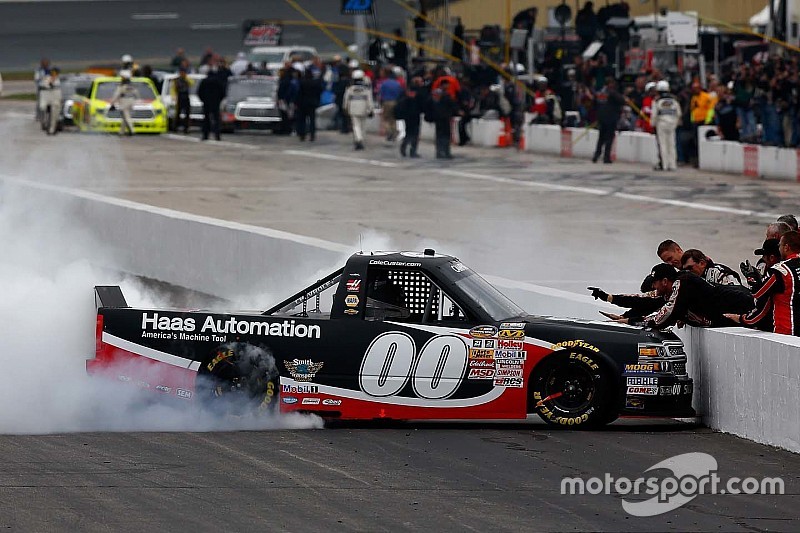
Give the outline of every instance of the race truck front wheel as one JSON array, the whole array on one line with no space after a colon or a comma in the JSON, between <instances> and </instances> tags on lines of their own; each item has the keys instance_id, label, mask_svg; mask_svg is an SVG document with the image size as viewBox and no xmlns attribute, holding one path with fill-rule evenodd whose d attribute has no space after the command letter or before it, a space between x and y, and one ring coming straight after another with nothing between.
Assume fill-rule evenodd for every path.
<instances>
[{"instance_id":1,"label":"race truck front wheel","mask_svg":"<svg viewBox=\"0 0 800 533\"><path fill-rule=\"evenodd\" d=\"M243 414L247 412L263 413L275 410L278 402L279 375L274 359L267 349L247 343L236 342L223 344L218 347L210 360L202 364L199 370L196 387L199 398L210 409L228 414Z\"/></svg>"},{"instance_id":2,"label":"race truck front wheel","mask_svg":"<svg viewBox=\"0 0 800 533\"><path fill-rule=\"evenodd\" d=\"M610 423L618 417L617 411L614 379L605 362L596 353L576 351L566 351L554 354L541 363L540 368L535 369L530 382L528 399L529 405L528 412L536 412L547 424L585 429L598 427Z\"/></svg>"}]
</instances>

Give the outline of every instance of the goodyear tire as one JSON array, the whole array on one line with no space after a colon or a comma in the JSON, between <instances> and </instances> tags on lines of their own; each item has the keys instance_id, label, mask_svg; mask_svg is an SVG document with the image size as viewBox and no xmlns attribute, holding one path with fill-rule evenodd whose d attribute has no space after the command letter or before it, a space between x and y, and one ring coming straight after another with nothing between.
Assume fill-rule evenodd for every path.
<instances>
[{"instance_id":1,"label":"goodyear tire","mask_svg":"<svg viewBox=\"0 0 800 533\"><path fill-rule=\"evenodd\" d=\"M196 387L201 401L213 410L229 414L243 414L247 412L265 413L275 410L278 403L279 377L275 361L268 349L246 343L237 342L220 345L211 359L200 366Z\"/></svg>"},{"instance_id":2,"label":"goodyear tire","mask_svg":"<svg viewBox=\"0 0 800 533\"><path fill-rule=\"evenodd\" d=\"M548 424L579 429L595 428L607 424L616 419L618 415L616 401L617 382L603 360L596 353L571 350L553 354L534 371L529 388L529 412L535 412Z\"/></svg>"}]
</instances>

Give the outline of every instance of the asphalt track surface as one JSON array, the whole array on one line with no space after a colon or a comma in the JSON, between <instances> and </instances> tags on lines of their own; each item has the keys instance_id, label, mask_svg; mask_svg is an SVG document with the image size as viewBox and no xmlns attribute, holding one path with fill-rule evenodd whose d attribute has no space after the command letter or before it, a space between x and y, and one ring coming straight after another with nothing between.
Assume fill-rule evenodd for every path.
<instances>
[{"instance_id":1,"label":"asphalt track surface","mask_svg":"<svg viewBox=\"0 0 800 533\"><path fill-rule=\"evenodd\" d=\"M241 26L244 20L266 18L287 21L306 21L305 17L284 0L227 0L223 2L212 0L120 0L66 1L46 1L0 2L0 69L19 70L35 68L41 57L50 57L54 64L63 65L99 63L117 63L122 54L129 53L135 58L158 64L171 58L178 47L184 47L191 58L198 58L208 46L230 58L243 48ZM283 43L315 46L321 52L343 52L324 34L312 26L285 26ZM354 17L340 15L341 0L297 0L300 6L322 22L353 25ZM409 13L390 0L380 0L376 5L380 30L389 33L396 27L404 27ZM353 31L331 30L347 44L354 42Z\"/></svg>"},{"instance_id":2,"label":"asphalt track surface","mask_svg":"<svg viewBox=\"0 0 800 533\"><path fill-rule=\"evenodd\" d=\"M297 531L796 531L800 457L701 429L686 429L674 426L614 427L598 432L571 432L519 424L417 424L378 425L370 424L321 430L218 433L119 433L0 437L3 510L0 528L21 531L135 531L173 529L188 531L244 531L258 529ZM618 495L560 495L561 477L602 477L606 471L633 479L643 475L645 469L673 454L697 451L707 452L718 458L720 476L782 476L786 482L786 496L701 495L676 511L650 519L625 515Z\"/></svg>"},{"instance_id":3,"label":"asphalt track surface","mask_svg":"<svg viewBox=\"0 0 800 533\"><path fill-rule=\"evenodd\" d=\"M246 529L368 531L798 531L800 456L686 424L627 420L595 432L563 431L540 423L454 423L338 424L323 430L287 430L202 433L100 433L0 436L0 494L4 502L0 527L18 531L85 530L140 531L151 527L205 531ZM10 144L26 156L3 160L4 171L37 178L32 169L85 167L84 173L59 175L59 184L159 206L279 229L344 243L357 243L359 234L378 232L380 239L403 247L429 244L426 234L445 252L453 248L479 271L578 291L597 278L622 287L638 286L642 274L655 260L653 243L666 235L712 248L725 258L743 257L760 244L770 213L797 212L797 184L749 180L687 171L661 175L638 166L620 164L607 167L498 150L454 149L459 158L449 165L430 159L431 145L422 144L422 161L401 160L394 147L373 136L366 152L352 153L348 137L322 131L315 146L265 134L235 134L218 143L180 136L118 138L67 133L45 138L29 117L28 104L0 103L0 120ZM676 454L704 451L717 459L720 477L782 477L785 495L700 495L676 510L651 518L637 518L622 511L622 495L561 495L563 477L641 477L652 466ZM524 263L528 278L508 263Z\"/></svg>"}]
</instances>

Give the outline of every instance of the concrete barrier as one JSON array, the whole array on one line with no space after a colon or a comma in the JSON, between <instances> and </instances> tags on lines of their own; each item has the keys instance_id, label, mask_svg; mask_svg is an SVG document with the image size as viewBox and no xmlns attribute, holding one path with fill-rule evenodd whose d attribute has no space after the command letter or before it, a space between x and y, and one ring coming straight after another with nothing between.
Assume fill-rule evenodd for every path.
<instances>
[{"instance_id":1,"label":"concrete barrier","mask_svg":"<svg viewBox=\"0 0 800 533\"><path fill-rule=\"evenodd\" d=\"M10 187L21 188L32 203L64 211L64 216L89 230L91 240L101 245L106 252L90 259L98 265L159 280L224 298L235 298L245 295L268 293L276 298L287 296L286 291L295 288L298 279L316 279L338 268L354 249L346 246L318 239L154 207L86 192L40 184L6 180L4 193L10 194ZM274 267L279 260L281 268Z\"/></svg>"},{"instance_id":2,"label":"concrete barrier","mask_svg":"<svg viewBox=\"0 0 800 533\"><path fill-rule=\"evenodd\" d=\"M698 129L699 161L699 169L737 174L758 178L769 178L796 181L800 182L800 151L796 149L757 145L722 140L715 136L708 138L707 134L716 130L714 126L703 126Z\"/></svg>"},{"instance_id":3,"label":"concrete barrier","mask_svg":"<svg viewBox=\"0 0 800 533\"><path fill-rule=\"evenodd\" d=\"M7 198L11 188L24 191L27 198L38 196L41 204L62 211L88 230L92 240L110 249L108 254L113 260L108 266L223 297L269 293L276 298L287 296L300 279L314 280L341 266L353 249L343 244L162 209L81 191L34 183L5 180L3 193ZM740 328L716 329L686 328L678 331L686 346L692 375L696 384L695 406L708 427L800 453L800 338L756 332ZM595 302L590 296L492 276L485 277L532 314L578 317L589 320L601 319L598 310L619 311L616 307Z\"/></svg>"},{"instance_id":4,"label":"concrete barrier","mask_svg":"<svg viewBox=\"0 0 800 533\"><path fill-rule=\"evenodd\" d=\"M696 383L695 407L702 415L704 424L711 428L796 452L800 451L800 338L737 328L713 329L687 328L679 332L690 353L690 369Z\"/></svg>"}]
</instances>

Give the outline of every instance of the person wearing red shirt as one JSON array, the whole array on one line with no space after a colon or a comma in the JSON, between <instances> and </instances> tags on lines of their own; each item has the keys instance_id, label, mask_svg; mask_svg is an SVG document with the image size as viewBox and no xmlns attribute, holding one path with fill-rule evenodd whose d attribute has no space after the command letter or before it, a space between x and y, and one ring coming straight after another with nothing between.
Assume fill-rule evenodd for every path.
<instances>
[{"instance_id":1,"label":"person wearing red shirt","mask_svg":"<svg viewBox=\"0 0 800 533\"><path fill-rule=\"evenodd\" d=\"M753 311L745 315L725 315L729 318L751 328L771 312L773 316L774 332L789 335L800 336L800 256L800 233L792 231L783 235L780 239L779 248L783 261L768 269L769 277L755 294L757 306Z\"/></svg>"}]
</instances>

